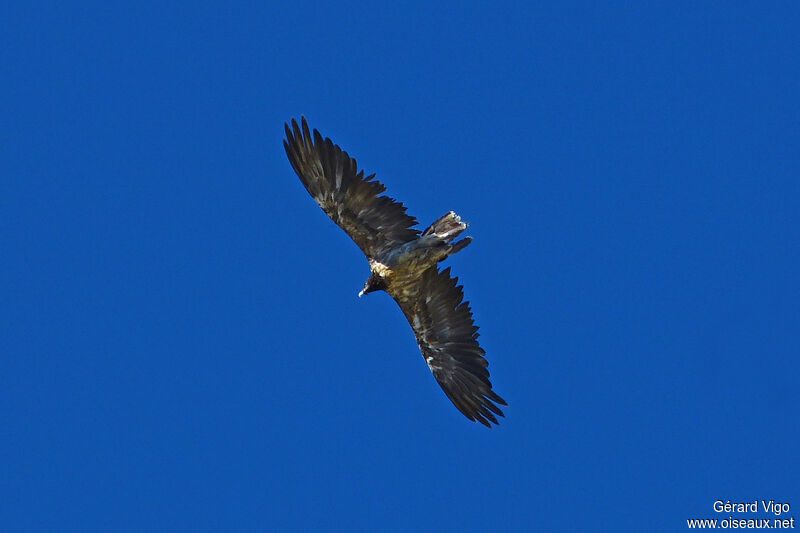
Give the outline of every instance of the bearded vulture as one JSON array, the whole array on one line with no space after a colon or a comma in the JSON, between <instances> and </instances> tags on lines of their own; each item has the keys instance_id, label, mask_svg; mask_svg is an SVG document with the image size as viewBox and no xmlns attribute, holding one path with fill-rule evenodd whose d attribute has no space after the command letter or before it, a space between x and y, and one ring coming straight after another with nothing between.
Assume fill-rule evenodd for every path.
<instances>
[{"instance_id":1,"label":"bearded vulture","mask_svg":"<svg viewBox=\"0 0 800 533\"><path fill-rule=\"evenodd\" d=\"M504 416L497 404L505 406L506 402L492 390L485 352L478 343L478 328L474 323L469 303L463 300L462 286L457 285L458 278L451 276L449 267L440 271L437 264L471 243L471 237L455 240L468 226L454 211L447 213L422 232L413 228L418 222L406 213L406 206L382 194L386 189L372 174L366 177L353 158L315 129L312 136L304 116L300 126L293 118L291 127L286 123L284 146L291 165L310 194L330 218L351 237L367 257L372 272L359 295L384 290L397 302L412 328L425 361L448 398L467 418L490 427L498 422L495 415Z\"/></svg>"}]
</instances>

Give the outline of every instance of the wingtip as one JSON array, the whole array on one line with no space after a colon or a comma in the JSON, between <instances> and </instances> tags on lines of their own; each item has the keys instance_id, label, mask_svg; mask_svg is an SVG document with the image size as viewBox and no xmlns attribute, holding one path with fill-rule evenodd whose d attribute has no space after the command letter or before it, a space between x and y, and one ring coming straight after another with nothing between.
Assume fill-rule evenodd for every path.
<instances>
[{"instance_id":1,"label":"wingtip","mask_svg":"<svg viewBox=\"0 0 800 533\"><path fill-rule=\"evenodd\" d=\"M304 116L305 115L301 115L301 121L302 127L298 123L296 118L292 117L289 122L284 122L284 127L287 138L293 141L299 139L303 137L303 132L308 130L307 122Z\"/></svg>"}]
</instances>

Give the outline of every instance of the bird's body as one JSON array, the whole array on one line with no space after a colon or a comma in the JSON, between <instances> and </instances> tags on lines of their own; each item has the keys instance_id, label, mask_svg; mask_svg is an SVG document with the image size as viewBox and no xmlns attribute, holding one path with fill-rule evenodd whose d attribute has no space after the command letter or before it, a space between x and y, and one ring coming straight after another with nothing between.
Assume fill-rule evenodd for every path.
<instances>
[{"instance_id":1,"label":"bird's body","mask_svg":"<svg viewBox=\"0 0 800 533\"><path fill-rule=\"evenodd\" d=\"M507 405L492 389L484 351L477 342L478 335L469 304L463 301L463 290L450 275L450 269L438 270L438 263L467 246L472 241L471 237L455 240L468 226L452 210L422 232L412 229L417 221L405 213L406 209L402 204L380 194L386 187L358 170L355 160L315 130L312 136L303 117L302 128L293 119L291 130L287 123L284 145L290 162L308 191L332 219L348 233L367 256L371 274L359 296L379 290L387 291L398 304L412 327L425 360L442 389L464 415L489 427L503 414L496 404Z\"/></svg>"},{"instance_id":2,"label":"bird's body","mask_svg":"<svg viewBox=\"0 0 800 533\"><path fill-rule=\"evenodd\" d=\"M450 212L438 220L418 238L384 252L377 257L369 259L371 275L360 295L379 290L386 290L394 299L407 297L416 291L418 282L423 273L470 243L472 239L468 237L455 243L450 242L468 227L455 212Z\"/></svg>"}]
</instances>

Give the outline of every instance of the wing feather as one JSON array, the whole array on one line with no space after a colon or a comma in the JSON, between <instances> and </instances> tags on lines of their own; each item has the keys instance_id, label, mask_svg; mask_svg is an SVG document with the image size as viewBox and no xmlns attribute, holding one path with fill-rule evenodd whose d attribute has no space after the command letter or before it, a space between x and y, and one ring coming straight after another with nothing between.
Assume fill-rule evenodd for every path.
<instances>
[{"instance_id":1,"label":"wing feather","mask_svg":"<svg viewBox=\"0 0 800 533\"><path fill-rule=\"evenodd\" d=\"M328 138L323 138L316 129L311 133L305 118L301 116L301 126L292 118L292 126L285 124L286 138L284 146L291 164L304 186L331 219L345 231L368 257L376 257L388 250L417 238L419 231L411 228L418 223L415 218L408 215L403 204L380 194L386 191L385 185L374 179L375 173L364 178L364 170L359 171L355 160Z\"/></svg>"},{"instance_id":2,"label":"wing feather","mask_svg":"<svg viewBox=\"0 0 800 533\"><path fill-rule=\"evenodd\" d=\"M497 404L506 406L506 402L492 390L485 352L478 343L478 328L474 323L469 303L463 301L463 288L457 284L458 278L450 277L450 267L440 272L436 267L426 270L410 290L407 284L402 291L389 291L401 308L413 329L423 356L437 381L449 399L470 420L477 421L489 427L498 423L496 416L504 416Z\"/></svg>"}]
</instances>

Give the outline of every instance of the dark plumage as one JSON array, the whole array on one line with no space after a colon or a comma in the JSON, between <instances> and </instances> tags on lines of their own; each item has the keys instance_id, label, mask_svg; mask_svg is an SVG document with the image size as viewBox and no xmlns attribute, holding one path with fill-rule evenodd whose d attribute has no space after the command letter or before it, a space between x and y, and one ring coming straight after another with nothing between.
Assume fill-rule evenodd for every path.
<instances>
[{"instance_id":1,"label":"dark plumage","mask_svg":"<svg viewBox=\"0 0 800 533\"><path fill-rule=\"evenodd\" d=\"M303 117L300 126L293 118L291 127L286 123L285 150L293 168L310 194L335 223L344 229L366 255L371 269L371 274L359 296L379 290L387 291L398 304L412 327L422 354L438 383L455 406L468 418L490 427L503 413L497 405L508 405L492 389L484 351L477 341L479 335L468 302L463 301L463 290L448 268L439 272L438 263L467 246L471 241L470 237L454 241L468 227L455 212L449 212L421 233L415 229L416 219L406 214L406 208L400 203L382 194L386 188L371 175L364 177L364 170L359 171L355 160L328 138L323 138L316 129L311 133Z\"/></svg>"}]
</instances>

